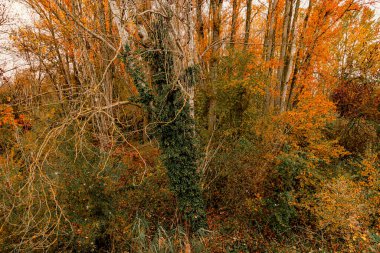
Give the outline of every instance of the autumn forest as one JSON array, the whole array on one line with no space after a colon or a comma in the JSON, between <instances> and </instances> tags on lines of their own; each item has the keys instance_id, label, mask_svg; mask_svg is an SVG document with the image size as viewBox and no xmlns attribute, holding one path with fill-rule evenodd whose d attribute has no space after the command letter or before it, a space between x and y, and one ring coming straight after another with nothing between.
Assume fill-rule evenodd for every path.
<instances>
[{"instance_id":1,"label":"autumn forest","mask_svg":"<svg viewBox=\"0 0 380 253\"><path fill-rule=\"evenodd\" d=\"M380 1L370 0L26 0L0 0L0 17L1 55L8 55L0 63L0 252L222 253L287 252L380 252ZM28 22L17 22L16 15L24 17ZM11 59L17 59L17 64L10 66Z\"/></svg>"}]
</instances>

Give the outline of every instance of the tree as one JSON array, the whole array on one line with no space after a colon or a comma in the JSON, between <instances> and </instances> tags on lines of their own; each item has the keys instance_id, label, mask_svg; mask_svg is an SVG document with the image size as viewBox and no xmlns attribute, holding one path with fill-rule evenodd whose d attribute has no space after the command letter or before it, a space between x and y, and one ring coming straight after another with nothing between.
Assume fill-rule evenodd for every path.
<instances>
[{"instance_id":1,"label":"tree","mask_svg":"<svg viewBox=\"0 0 380 253\"><path fill-rule=\"evenodd\" d=\"M235 47L236 37L237 29L238 29L237 25L237 21L239 12L239 7L240 2L237 1L239 0L232 0L232 14L231 23L230 40L230 47L233 48Z\"/></svg>"},{"instance_id":2,"label":"tree","mask_svg":"<svg viewBox=\"0 0 380 253\"><path fill-rule=\"evenodd\" d=\"M210 0L210 13L212 18L211 21L211 38L210 45L211 49L210 70L211 70L210 75L211 79L215 78L217 73L217 62L220 55L220 50L222 41L221 40L221 34L222 10L223 0ZM209 99L208 120L208 130L211 134L215 129L217 117L216 112L216 92L215 88L211 84L210 91L211 95Z\"/></svg>"},{"instance_id":3,"label":"tree","mask_svg":"<svg viewBox=\"0 0 380 253\"><path fill-rule=\"evenodd\" d=\"M251 25L252 6L252 0L247 0L246 3L246 11L245 24L244 41L244 49L247 49L250 35Z\"/></svg>"},{"instance_id":4,"label":"tree","mask_svg":"<svg viewBox=\"0 0 380 253\"><path fill-rule=\"evenodd\" d=\"M267 18L266 27L266 31L264 39L263 54L263 58L266 63L270 64L274 56L275 51L276 35L276 31L275 33L276 27L277 11L278 0L270 0L269 3ZM274 102L274 98L272 93L272 81L273 67L269 66L266 74L267 84L266 82L265 95L266 93L264 109L268 113L271 107Z\"/></svg>"},{"instance_id":5,"label":"tree","mask_svg":"<svg viewBox=\"0 0 380 253\"><path fill-rule=\"evenodd\" d=\"M157 125L157 131L155 135L159 141L162 152L162 160L168 172L172 188L178 200L179 209L184 215L186 220L190 223L192 231L196 232L207 227L205 210L197 173L196 155L194 142L193 121L191 114L189 100L181 81L188 87L195 86L196 66L192 65L185 69L182 69L179 58L175 57L172 51L178 48L178 44L174 43L176 39L176 31L172 29L173 15L174 11L168 3L164 1L157 10L157 14L152 17L151 24L152 31L149 37L153 47L148 49L146 60L149 65L152 76L152 89L146 82L145 73L138 67L141 63L137 61L131 50L131 45L128 39L126 31L119 30L120 35L125 44L125 60L128 72L132 77L139 94L139 101L144 104L146 109L152 113L152 123ZM122 12L117 5L113 2L112 6L115 16ZM119 29L123 29L122 24L118 24Z\"/></svg>"}]
</instances>

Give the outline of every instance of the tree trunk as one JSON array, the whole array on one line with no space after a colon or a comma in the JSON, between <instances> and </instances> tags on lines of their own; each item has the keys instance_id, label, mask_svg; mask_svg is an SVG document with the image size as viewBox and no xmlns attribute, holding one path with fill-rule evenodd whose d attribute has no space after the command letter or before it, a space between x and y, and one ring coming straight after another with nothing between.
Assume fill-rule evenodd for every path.
<instances>
[{"instance_id":1,"label":"tree trunk","mask_svg":"<svg viewBox=\"0 0 380 253\"><path fill-rule=\"evenodd\" d=\"M168 4L164 4L159 8L165 8L164 12L169 14L170 18L165 18L160 15L153 15L151 35L151 48L147 49L146 59L150 67L152 79L152 91L144 82L144 73L142 73L136 58L131 53L128 37L124 40L127 42L124 58L126 62L127 71L132 77L140 95L140 100L148 110L152 110L154 122L158 122L157 128L154 135L158 139L162 153L161 158L165 167L166 167L171 187L177 198L179 209L191 226L191 230L195 232L207 227L205 208L199 182L199 177L197 171L194 132L194 123L191 115L189 103L178 79L178 75L181 70L182 63L180 58L172 53L177 50L177 46L172 23L171 23L171 10ZM121 32L121 36L127 32ZM123 27L122 24L117 27Z\"/></svg>"},{"instance_id":2,"label":"tree trunk","mask_svg":"<svg viewBox=\"0 0 380 253\"><path fill-rule=\"evenodd\" d=\"M267 21L267 30L264 42L263 57L266 63L272 60L274 56L275 47L276 23L276 12L278 0L271 0L269 3ZM274 102L274 98L271 93L273 68L269 66L266 76L267 82L266 86L265 91L266 96L265 97L264 112L269 113L271 106Z\"/></svg>"},{"instance_id":3,"label":"tree trunk","mask_svg":"<svg viewBox=\"0 0 380 253\"><path fill-rule=\"evenodd\" d=\"M250 34L251 23L252 9L252 0L247 0L246 3L246 9L247 7L246 14L245 26L244 43L244 50L246 50L249 42Z\"/></svg>"},{"instance_id":4,"label":"tree trunk","mask_svg":"<svg viewBox=\"0 0 380 253\"><path fill-rule=\"evenodd\" d=\"M280 112L284 112L285 111L287 107L287 103L286 99L288 90L288 85L291 73L293 68L294 56L296 48L296 37L295 30L298 19L299 8L300 4L300 0L297 0L295 5L291 28L290 33L290 40L287 47L287 57L286 55L284 70L282 79L283 87L282 93L281 96L281 105Z\"/></svg>"},{"instance_id":5,"label":"tree trunk","mask_svg":"<svg viewBox=\"0 0 380 253\"><path fill-rule=\"evenodd\" d=\"M204 25L202 13L202 9L203 1L205 0L197 0L196 3L196 8L197 26L197 32L199 37L199 41L203 41L205 36L204 29Z\"/></svg>"},{"instance_id":6,"label":"tree trunk","mask_svg":"<svg viewBox=\"0 0 380 253\"><path fill-rule=\"evenodd\" d=\"M290 83L290 87L288 96L287 107L288 110L291 109L291 102L293 94L294 89L296 84L297 78L299 74L301 66L301 52L303 45L305 33L307 28L313 4L313 0L309 0L309 5L304 19L302 31L300 37L299 45L298 48L295 59L295 64L293 74Z\"/></svg>"},{"instance_id":7,"label":"tree trunk","mask_svg":"<svg viewBox=\"0 0 380 253\"><path fill-rule=\"evenodd\" d=\"M293 0L286 0L285 4L285 8L283 20L283 24L282 39L280 52L279 61L281 65L278 67L277 72L277 90L279 93L278 97L275 98L276 104L275 102L276 107L280 110L281 106L281 96L284 90L283 75L284 70L285 66L285 60L288 46L289 38L288 40L289 34L289 26L291 21L292 11L292 6Z\"/></svg>"},{"instance_id":8,"label":"tree trunk","mask_svg":"<svg viewBox=\"0 0 380 253\"><path fill-rule=\"evenodd\" d=\"M222 8L223 0L211 0L210 7L211 14L212 18L212 30L211 51L212 49L210 64L211 74L210 72L211 80L215 80L217 77L217 61L219 57L220 40L221 18L221 12ZM216 119L216 91L214 86L210 86L211 94L209 102L208 121L208 130L211 134L215 129L217 117Z\"/></svg>"},{"instance_id":9,"label":"tree trunk","mask_svg":"<svg viewBox=\"0 0 380 253\"><path fill-rule=\"evenodd\" d=\"M104 106L108 107L107 112L108 116L104 114L96 115L100 123L99 127L99 131L101 147L103 148L110 143L109 134L111 124L109 116L113 116L112 107L109 107L112 103L113 86L112 81L113 83L112 76L113 66L107 67L112 58L112 52L107 46L102 46L100 51L102 56L99 68L100 68L98 80L103 80L101 84L102 91L99 95L98 100L99 106ZM99 1L98 10L98 16L99 20L100 30L102 34L107 35L108 33L106 25L106 11L104 1Z\"/></svg>"},{"instance_id":10,"label":"tree trunk","mask_svg":"<svg viewBox=\"0 0 380 253\"><path fill-rule=\"evenodd\" d=\"M238 9L238 0L233 0L232 9L231 29L230 38L230 47L233 49L235 47L237 27Z\"/></svg>"},{"instance_id":11,"label":"tree trunk","mask_svg":"<svg viewBox=\"0 0 380 253\"><path fill-rule=\"evenodd\" d=\"M194 8L192 1L186 1L186 6L185 13L187 24L186 28L187 32L187 39L188 43L187 58L188 60L186 66L189 71L190 78L191 78L190 82L194 79L196 74L195 71L197 60L197 54L195 38L195 24L194 20L195 16L196 8ZM195 100L194 102L195 95L195 91L193 83L192 85L186 85L186 92L188 93L188 97L190 108L190 114L193 119L195 118Z\"/></svg>"}]
</instances>

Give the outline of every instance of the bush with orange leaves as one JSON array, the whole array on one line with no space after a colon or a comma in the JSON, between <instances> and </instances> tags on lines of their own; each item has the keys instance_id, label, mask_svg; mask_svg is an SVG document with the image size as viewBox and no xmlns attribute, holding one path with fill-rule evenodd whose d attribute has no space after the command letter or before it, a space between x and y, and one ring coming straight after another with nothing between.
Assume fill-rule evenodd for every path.
<instances>
[{"instance_id":1,"label":"bush with orange leaves","mask_svg":"<svg viewBox=\"0 0 380 253\"><path fill-rule=\"evenodd\" d=\"M302 93L302 98L295 109L287 112L277 117L279 121L286 130L285 130L289 137L288 144L293 149L308 152L313 158L320 159L328 163L333 159L338 158L344 155L348 154L343 147L338 144L338 139L330 138L326 135L326 127L337 120L336 109L335 105L325 96L321 94L314 95L311 93Z\"/></svg>"},{"instance_id":2,"label":"bush with orange leaves","mask_svg":"<svg viewBox=\"0 0 380 253\"><path fill-rule=\"evenodd\" d=\"M370 215L369 202L365 195L363 187L358 183L353 181L347 176L343 176L343 175L321 183L321 187L315 196L316 200L314 204L313 211L317 217L317 227L330 239L332 244L337 243L342 239L346 241L346 250L351 251L363 250L368 247L368 237L369 233L368 229L370 220Z\"/></svg>"},{"instance_id":3,"label":"bush with orange leaves","mask_svg":"<svg viewBox=\"0 0 380 253\"><path fill-rule=\"evenodd\" d=\"M25 115L21 114L20 113L17 117L12 107L8 105L0 104L0 127L17 127L30 128L31 126L30 120L27 119Z\"/></svg>"}]
</instances>

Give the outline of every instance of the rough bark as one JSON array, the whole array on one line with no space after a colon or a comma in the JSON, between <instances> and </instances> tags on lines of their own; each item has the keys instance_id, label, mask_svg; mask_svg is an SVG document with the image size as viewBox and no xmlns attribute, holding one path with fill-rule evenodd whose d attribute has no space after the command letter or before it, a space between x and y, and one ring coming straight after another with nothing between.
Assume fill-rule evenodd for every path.
<instances>
[{"instance_id":1,"label":"rough bark","mask_svg":"<svg viewBox=\"0 0 380 253\"><path fill-rule=\"evenodd\" d=\"M278 0L271 0L269 3L267 19L267 28L266 35L264 39L264 44L263 57L266 63L272 60L274 56L275 46L276 16L276 12ZM274 99L271 93L272 81L273 68L269 66L266 76L267 82L265 90L265 95L266 93L265 99L264 110L267 114L270 110L271 106L274 101Z\"/></svg>"},{"instance_id":2,"label":"rough bark","mask_svg":"<svg viewBox=\"0 0 380 253\"><path fill-rule=\"evenodd\" d=\"M220 40L221 24L221 12L222 8L223 0L211 0L210 5L210 9L212 20L212 31L211 50L212 50L211 54L210 67L211 71L210 76L213 81L217 76L217 60L219 57ZM216 119L216 92L215 87L210 87L211 93L209 102L208 121L208 130L211 134L215 129L217 117Z\"/></svg>"},{"instance_id":3,"label":"rough bark","mask_svg":"<svg viewBox=\"0 0 380 253\"><path fill-rule=\"evenodd\" d=\"M303 26L302 31L300 35L299 44L296 55L294 60L295 64L292 77L290 81L288 98L287 105L287 109L291 109L291 104L293 93L296 83L300 71L301 65L301 56L303 45L305 33L308 25L309 19L313 5L313 1L309 0L309 3L307 11L303 22Z\"/></svg>"},{"instance_id":4,"label":"rough bark","mask_svg":"<svg viewBox=\"0 0 380 253\"><path fill-rule=\"evenodd\" d=\"M281 95L281 106L280 111L283 112L286 110L287 106L287 101L286 101L288 90L289 82L293 67L294 63L294 56L296 48L296 34L295 32L298 19L300 0L296 0L296 3L293 14L292 23L290 30L290 39L287 48L287 52L285 60L284 69L282 78L283 88Z\"/></svg>"},{"instance_id":5,"label":"rough bark","mask_svg":"<svg viewBox=\"0 0 380 253\"><path fill-rule=\"evenodd\" d=\"M237 27L238 9L238 2L237 0L233 0L232 5L232 11L231 24L230 41L230 47L233 49L235 46L236 39Z\"/></svg>"},{"instance_id":6,"label":"rough bark","mask_svg":"<svg viewBox=\"0 0 380 253\"><path fill-rule=\"evenodd\" d=\"M284 91L283 74L285 66L285 62L286 56L289 40L289 26L291 21L292 11L292 6L293 0L286 0L283 20L282 35L282 39L280 51L279 61L281 65L278 67L277 72L277 91L279 91L279 96L275 98L276 103L275 103L278 110L281 106L281 95Z\"/></svg>"},{"instance_id":7,"label":"rough bark","mask_svg":"<svg viewBox=\"0 0 380 253\"><path fill-rule=\"evenodd\" d=\"M197 52L196 48L195 37L195 29L194 14L196 10L193 5L193 1L186 1L186 10L187 28L188 42L189 40L188 59L187 68L191 70L193 70L194 69L197 62L196 52ZM195 92L194 85L186 85L187 93L189 94L188 96L190 108L190 114L193 119L195 116L195 101L194 103ZM196 73L190 72L191 76L192 75Z\"/></svg>"},{"instance_id":8,"label":"rough bark","mask_svg":"<svg viewBox=\"0 0 380 253\"><path fill-rule=\"evenodd\" d=\"M246 50L249 42L250 34L251 25L252 7L252 0L247 0L246 3L246 16L245 25L244 42L244 50Z\"/></svg>"},{"instance_id":9,"label":"rough bark","mask_svg":"<svg viewBox=\"0 0 380 253\"><path fill-rule=\"evenodd\" d=\"M201 41L203 40L205 36L204 29L204 24L203 20L202 11L203 1L205 0L197 0L196 3L196 8L197 26L197 31L199 38L200 42Z\"/></svg>"}]
</instances>

